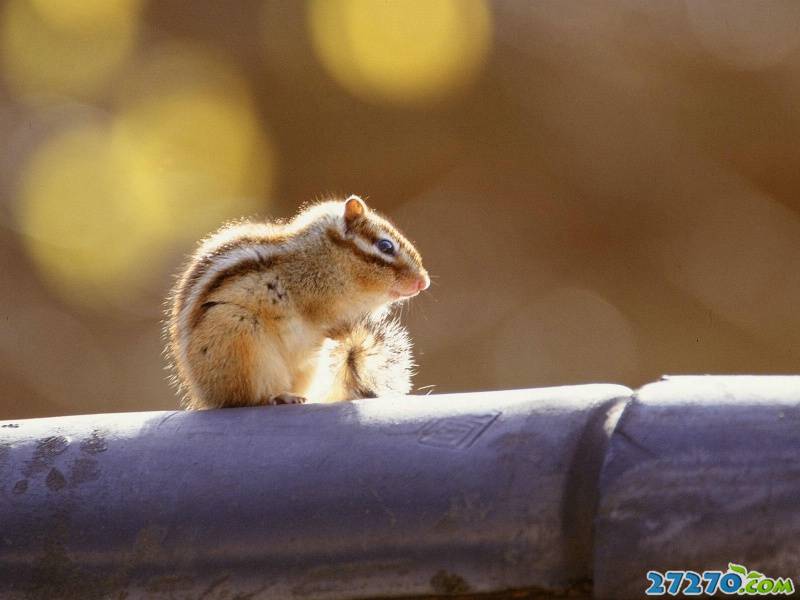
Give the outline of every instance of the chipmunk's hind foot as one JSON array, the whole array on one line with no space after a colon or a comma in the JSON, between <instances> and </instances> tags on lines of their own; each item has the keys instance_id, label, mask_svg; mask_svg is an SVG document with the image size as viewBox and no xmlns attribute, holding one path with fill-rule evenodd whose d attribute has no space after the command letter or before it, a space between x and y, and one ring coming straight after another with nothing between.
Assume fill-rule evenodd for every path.
<instances>
[{"instance_id":1,"label":"chipmunk's hind foot","mask_svg":"<svg viewBox=\"0 0 800 600\"><path fill-rule=\"evenodd\" d=\"M306 398L286 392L268 397L270 398L264 403L267 405L277 405L300 404L306 403Z\"/></svg>"}]
</instances>

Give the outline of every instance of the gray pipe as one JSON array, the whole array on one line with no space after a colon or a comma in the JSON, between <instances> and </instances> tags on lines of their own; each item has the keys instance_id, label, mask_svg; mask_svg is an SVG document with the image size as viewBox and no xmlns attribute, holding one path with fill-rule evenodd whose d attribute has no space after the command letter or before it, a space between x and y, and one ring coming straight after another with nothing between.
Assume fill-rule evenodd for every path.
<instances>
[{"instance_id":1,"label":"gray pipe","mask_svg":"<svg viewBox=\"0 0 800 600\"><path fill-rule=\"evenodd\" d=\"M595 598L642 598L647 585L644 574L649 570L726 570L730 561L773 577L792 577L797 590L800 576L800 377L674 377L644 387L625 411L612 438L600 484L600 504L596 521L594 573Z\"/></svg>"},{"instance_id":2,"label":"gray pipe","mask_svg":"<svg viewBox=\"0 0 800 600\"><path fill-rule=\"evenodd\" d=\"M627 388L607 384L505 392L368 400L345 404L83 416L0 423L0 598L202 598L327 599L493 595L500 597L555 597L642 598L647 569L723 567L736 560L772 575L797 576L800 520L794 509L800 496L797 431L800 378L682 378L646 386L635 400Z\"/></svg>"}]
</instances>

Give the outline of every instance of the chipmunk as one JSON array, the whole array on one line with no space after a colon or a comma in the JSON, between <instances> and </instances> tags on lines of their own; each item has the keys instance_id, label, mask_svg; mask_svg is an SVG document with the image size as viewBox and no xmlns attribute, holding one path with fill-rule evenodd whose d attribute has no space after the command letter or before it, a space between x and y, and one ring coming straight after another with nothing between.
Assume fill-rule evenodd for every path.
<instances>
[{"instance_id":1,"label":"chipmunk","mask_svg":"<svg viewBox=\"0 0 800 600\"><path fill-rule=\"evenodd\" d=\"M309 206L288 223L243 222L225 226L202 242L184 269L170 295L166 331L175 380L183 396L182 405L188 409L342 401L410 391L412 359L408 334L398 322L387 317L390 304L413 297L429 287L430 280L416 248L394 227L355 195L343 201L326 201Z\"/></svg>"}]
</instances>

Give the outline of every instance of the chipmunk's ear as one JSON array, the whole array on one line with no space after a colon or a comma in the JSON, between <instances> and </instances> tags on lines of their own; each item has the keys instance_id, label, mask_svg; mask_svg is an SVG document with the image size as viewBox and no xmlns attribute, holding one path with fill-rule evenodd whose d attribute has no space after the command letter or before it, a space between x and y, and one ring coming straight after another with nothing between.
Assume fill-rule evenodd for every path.
<instances>
[{"instance_id":1,"label":"chipmunk's ear","mask_svg":"<svg viewBox=\"0 0 800 600\"><path fill-rule=\"evenodd\" d=\"M346 224L350 224L360 217L365 216L368 209L365 203L358 196L352 195L346 200L345 204L344 217Z\"/></svg>"}]
</instances>

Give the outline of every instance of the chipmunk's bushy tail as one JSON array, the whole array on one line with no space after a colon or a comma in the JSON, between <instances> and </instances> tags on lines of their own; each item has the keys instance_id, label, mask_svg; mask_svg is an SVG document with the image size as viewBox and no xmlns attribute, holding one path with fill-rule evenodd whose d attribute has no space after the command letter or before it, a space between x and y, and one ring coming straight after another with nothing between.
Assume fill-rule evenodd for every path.
<instances>
[{"instance_id":1,"label":"chipmunk's bushy tail","mask_svg":"<svg viewBox=\"0 0 800 600\"><path fill-rule=\"evenodd\" d=\"M329 355L334 381L332 386L341 400L369 398L390 394L407 394L411 389L411 379L415 365L411 349L412 344L406 329L395 319L384 315L364 318L343 329L335 339Z\"/></svg>"}]
</instances>

